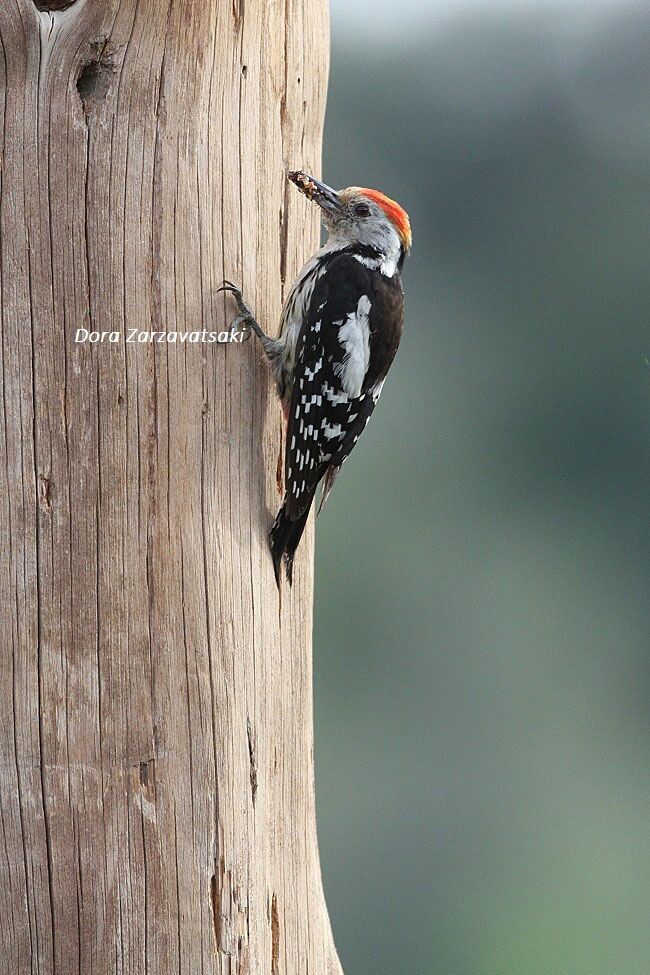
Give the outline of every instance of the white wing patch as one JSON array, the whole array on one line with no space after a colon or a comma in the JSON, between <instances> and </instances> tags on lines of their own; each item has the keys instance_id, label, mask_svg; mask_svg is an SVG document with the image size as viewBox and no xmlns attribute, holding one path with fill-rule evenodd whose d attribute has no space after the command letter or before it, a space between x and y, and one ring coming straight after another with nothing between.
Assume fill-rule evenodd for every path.
<instances>
[{"instance_id":1,"label":"white wing patch","mask_svg":"<svg viewBox=\"0 0 650 975\"><path fill-rule=\"evenodd\" d=\"M368 296L364 295L359 298L356 311L350 313L339 329L338 338L344 350L344 356L342 362L335 365L334 370L341 380L342 387L350 397L355 398L360 395L370 359L369 336L369 315L371 304Z\"/></svg>"}]
</instances>

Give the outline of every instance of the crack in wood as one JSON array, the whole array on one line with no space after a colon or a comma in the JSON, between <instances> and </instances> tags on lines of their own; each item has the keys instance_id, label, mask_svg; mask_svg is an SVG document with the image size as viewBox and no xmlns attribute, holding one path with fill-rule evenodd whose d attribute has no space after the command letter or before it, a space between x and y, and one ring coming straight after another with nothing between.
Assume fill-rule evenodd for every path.
<instances>
[{"instance_id":1,"label":"crack in wood","mask_svg":"<svg viewBox=\"0 0 650 975\"><path fill-rule=\"evenodd\" d=\"M272 975L277 975L279 968L279 919L277 903L277 896L275 891L272 896L271 909L271 937L272 941L271 948L271 969Z\"/></svg>"},{"instance_id":2,"label":"crack in wood","mask_svg":"<svg viewBox=\"0 0 650 975\"><path fill-rule=\"evenodd\" d=\"M212 875L210 883L210 895L214 937L215 945L215 950L218 954L223 951L222 932L221 901L221 889L223 878L223 861L220 860L219 865L220 877L218 878L216 874Z\"/></svg>"},{"instance_id":3,"label":"crack in wood","mask_svg":"<svg viewBox=\"0 0 650 975\"><path fill-rule=\"evenodd\" d=\"M155 759L153 758L140 762L139 767L139 782L145 799L150 800L155 800Z\"/></svg>"},{"instance_id":4,"label":"crack in wood","mask_svg":"<svg viewBox=\"0 0 650 975\"><path fill-rule=\"evenodd\" d=\"M245 7L245 0L232 0L232 14L235 24L235 29L238 30L244 17Z\"/></svg>"},{"instance_id":5,"label":"crack in wood","mask_svg":"<svg viewBox=\"0 0 650 975\"><path fill-rule=\"evenodd\" d=\"M249 758L249 772L253 807L255 805L258 783L257 763L255 746L251 724L249 716L247 719L247 734Z\"/></svg>"},{"instance_id":6,"label":"crack in wood","mask_svg":"<svg viewBox=\"0 0 650 975\"><path fill-rule=\"evenodd\" d=\"M43 474L38 474L38 499L40 504L47 512L51 512L52 508L51 501L51 481L49 477Z\"/></svg>"}]
</instances>

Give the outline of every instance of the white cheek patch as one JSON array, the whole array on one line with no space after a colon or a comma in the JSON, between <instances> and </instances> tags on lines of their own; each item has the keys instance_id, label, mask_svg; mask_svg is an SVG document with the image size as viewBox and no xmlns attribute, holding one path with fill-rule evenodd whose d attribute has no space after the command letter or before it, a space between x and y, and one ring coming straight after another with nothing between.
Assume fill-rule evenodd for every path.
<instances>
[{"instance_id":1,"label":"white cheek patch","mask_svg":"<svg viewBox=\"0 0 650 975\"><path fill-rule=\"evenodd\" d=\"M373 248L377 253L377 257L360 254L354 254L355 259L361 264L372 270L378 271L384 276L392 278L397 270L401 254L401 240L393 225L382 215L375 221L364 224L360 231L358 238L359 243Z\"/></svg>"},{"instance_id":2,"label":"white cheek patch","mask_svg":"<svg viewBox=\"0 0 650 975\"><path fill-rule=\"evenodd\" d=\"M341 380L341 384L346 393L353 398L360 396L363 383L368 367L370 357L369 340L369 315L371 304L368 296L364 295L359 298L356 311L349 314L347 318L339 329L338 338L344 350L343 361L335 365L334 370Z\"/></svg>"}]
</instances>

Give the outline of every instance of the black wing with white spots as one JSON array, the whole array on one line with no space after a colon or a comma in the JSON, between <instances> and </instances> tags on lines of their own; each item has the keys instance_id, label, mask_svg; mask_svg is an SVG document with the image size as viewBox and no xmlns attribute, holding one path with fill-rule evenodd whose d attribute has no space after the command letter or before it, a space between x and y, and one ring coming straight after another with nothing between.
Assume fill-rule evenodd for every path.
<instances>
[{"instance_id":1,"label":"black wing with white spots","mask_svg":"<svg viewBox=\"0 0 650 975\"><path fill-rule=\"evenodd\" d=\"M366 425L379 397L383 381L397 349L402 328L402 292L399 277L389 279L367 266L351 252L335 257L317 284L297 343L295 376L289 410L285 460L286 514L291 521L301 518L311 505L318 484L327 472L326 490L330 488L337 471L354 446Z\"/></svg>"}]
</instances>

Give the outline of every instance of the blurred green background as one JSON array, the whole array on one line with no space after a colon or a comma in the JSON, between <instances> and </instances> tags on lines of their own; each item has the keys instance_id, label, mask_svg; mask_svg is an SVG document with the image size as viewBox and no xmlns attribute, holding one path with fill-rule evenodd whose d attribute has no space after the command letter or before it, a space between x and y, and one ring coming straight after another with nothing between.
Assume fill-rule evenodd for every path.
<instances>
[{"instance_id":1,"label":"blurred green background","mask_svg":"<svg viewBox=\"0 0 650 975\"><path fill-rule=\"evenodd\" d=\"M415 246L405 271L408 326L376 415L342 474L318 525L315 660L317 795L323 875L334 931L346 975L648 975L650 971L650 613L649 609L650 357L647 311L650 199L650 13L640 7L490 3L433 5L332 1L332 60L323 172L329 183L374 185L398 199L411 213Z\"/></svg>"}]
</instances>

